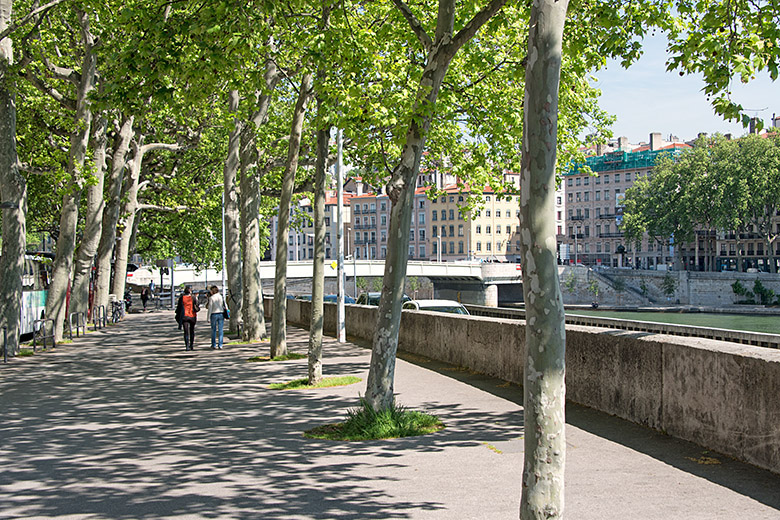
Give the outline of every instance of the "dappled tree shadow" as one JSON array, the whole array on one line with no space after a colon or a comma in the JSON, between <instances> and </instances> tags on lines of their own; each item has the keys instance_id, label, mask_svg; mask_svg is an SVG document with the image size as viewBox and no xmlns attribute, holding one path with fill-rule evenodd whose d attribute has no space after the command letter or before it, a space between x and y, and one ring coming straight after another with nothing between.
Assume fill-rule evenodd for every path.
<instances>
[{"instance_id":1,"label":"dappled tree shadow","mask_svg":"<svg viewBox=\"0 0 780 520\"><path fill-rule=\"evenodd\" d=\"M518 439L517 414L499 413L487 418L484 412L465 405L454 407L433 401L422 405L446 417L448 428L439 434L381 442L338 443L303 438L302 431L317 425L342 420L345 409L356 405L366 383L315 391L271 391L267 384L306 376L306 360L271 363L247 363L249 356L268 353L268 344L235 347L228 344L222 352L209 350L209 328L203 320L197 326L196 351L184 352L183 340L169 311L130 316L122 323L46 353L14 363L3 373L0 436L4 439L0 467L0 518L23 518L89 514L107 518L201 517L206 518L409 518L412 512L444 510L446 505L438 500L409 500L393 492L394 471L409 465L399 456L407 452L436 453L450 446L466 447ZM355 375L365 378L367 359L364 349L325 338L326 375ZM307 332L291 328L287 339L291 351L306 352Z\"/></svg>"}]
</instances>

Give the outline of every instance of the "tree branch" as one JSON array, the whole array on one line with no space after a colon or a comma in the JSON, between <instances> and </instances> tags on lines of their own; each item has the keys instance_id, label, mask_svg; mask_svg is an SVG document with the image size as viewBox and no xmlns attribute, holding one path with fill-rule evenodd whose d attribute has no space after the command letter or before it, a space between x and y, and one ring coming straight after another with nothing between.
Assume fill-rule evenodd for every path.
<instances>
[{"instance_id":1,"label":"tree branch","mask_svg":"<svg viewBox=\"0 0 780 520\"><path fill-rule=\"evenodd\" d=\"M481 27L501 9L507 0L493 0L473 17L454 37L451 44L451 53L454 55L457 51L461 47L472 38Z\"/></svg>"},{"instance_id":2,"label":"tree branch","mask_svg":"<svg viewBox=\"0 0 780 520\"><path fill-rule=\"evenodd\" d=\"M183 205L172 207L163 206L152 204L139 204L137 209L138 211L145 210L151 210L163 212L180 212L190 210L196 210L199 208L195 208L188 206Z\"/></svg>"},{"instance_id":3,"label":"tree branch","mask_svg":"<svg viewBox=\"0 0 780 520\"><path fill-rule=\"evenodd\" d=\"M35 9L23 17L15 23L11 24L4 30L0 34L0 41L4 39L19 28L25 25L39 14L41 14L48 10L65 1L66 0L54 0L46 4Z\"/></svg>"},{"instance_id":4,"label":"tree branch","mask_svg":"<svg viewBox=\"0 0 780 520\"><path fill-rule=\"evenodd\" d=\"M76 110L76 104L75 100L68 98L52 87L47 85L30 71L28 70L20 73L20 75L26 79L37 89L41 92L49 96L65 108L69 110Z\"/></svg>"},{"instance_id":5,"label":"tree branch","mask_svg":"<svg viewBox=\"0 0 780 520\"><path fill-rule=\"evenodd\" d=\"M397 8L402 14L419 40L426 52L430 51L432 47L432 41L430 37L426 32L419 21L414 15L406 4L401 0L393 0L393 2ZM500 4L503 4L506 0Z\"/></svg>"}]
</instances>

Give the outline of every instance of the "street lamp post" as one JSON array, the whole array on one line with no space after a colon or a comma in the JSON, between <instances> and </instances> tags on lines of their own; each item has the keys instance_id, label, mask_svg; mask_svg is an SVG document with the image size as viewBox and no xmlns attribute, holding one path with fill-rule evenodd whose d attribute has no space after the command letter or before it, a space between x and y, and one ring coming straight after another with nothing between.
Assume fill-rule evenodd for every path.
<instances>
[{"instance_id":1,"label":"street lamp post","mask_svg":"<svg viewBox=\"0 0 780 520\"><path fill-rule=\"evenodd\" d=\"M575 231L575 265L576 267L579 263L578 258L578 238L580 227L581 226L576 226Z\"/></svg>"},{"instance_id":2,"label":"street lamp post","mask_svg":"<svg viewBox=\"0 0 780 520\"><path fill-rule=\"evenodd\" d=\"M437 260L439 263L442 262L441 253L442 242L441 241L441 236L437 236L438 245L437 252Z\"/></svg>"}]
</instances>

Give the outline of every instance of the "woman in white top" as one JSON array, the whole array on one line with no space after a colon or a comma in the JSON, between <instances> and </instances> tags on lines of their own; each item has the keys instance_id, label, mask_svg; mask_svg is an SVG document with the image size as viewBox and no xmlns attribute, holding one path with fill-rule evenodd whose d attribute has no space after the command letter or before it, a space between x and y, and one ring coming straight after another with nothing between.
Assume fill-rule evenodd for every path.
<instances>
[{"instance_id":1,"label":"woman in white top","mask_svg":"<svg viewBox=\"0 0 780 520\"><path fill-rule=\"evenodd\" d=\"M223 335L224 319L225 303L222 295L221 295L217 286L211 286L208 302L208 312L211 329L211 349L222 349L223 343Z\"/></svg>"}]
</instances>

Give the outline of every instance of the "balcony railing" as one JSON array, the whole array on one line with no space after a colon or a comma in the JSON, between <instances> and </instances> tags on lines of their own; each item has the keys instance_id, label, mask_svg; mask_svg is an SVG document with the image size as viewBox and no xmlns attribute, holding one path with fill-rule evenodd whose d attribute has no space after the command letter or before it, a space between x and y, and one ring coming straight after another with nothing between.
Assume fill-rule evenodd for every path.
<instances>
[{"instance_id":1,"label":"balcony railing","mask_svg":"<svg viewBox=\"0 0 780 520\"><path fill-rule=\"evenodd\" d=\"M585 220L585 217L581 215L574 215L570 217L569 216L570 220L577 221Z\"/></svg>"},{"instance_id":2,"label":"balcony railing","mask_svg":"<svg viewBox=\"0 0 780 520\"><path fill-rule=\"evenodd\" d=\"M367 245L376 244L377 242L375 238L373 239L356 239L354 243L357 245Z\"/></svg>"},{"instance_id":3,"label":"balcony railing","mask_svg":"<svg viewBox=\"0 0 780 520\"><path fill-rule=\"evenodd\" d=\"M621 238L624 236L622 232L610 232L608 233L601 233L599 237L600 238Z\"/></svg>"}]
</instances>

